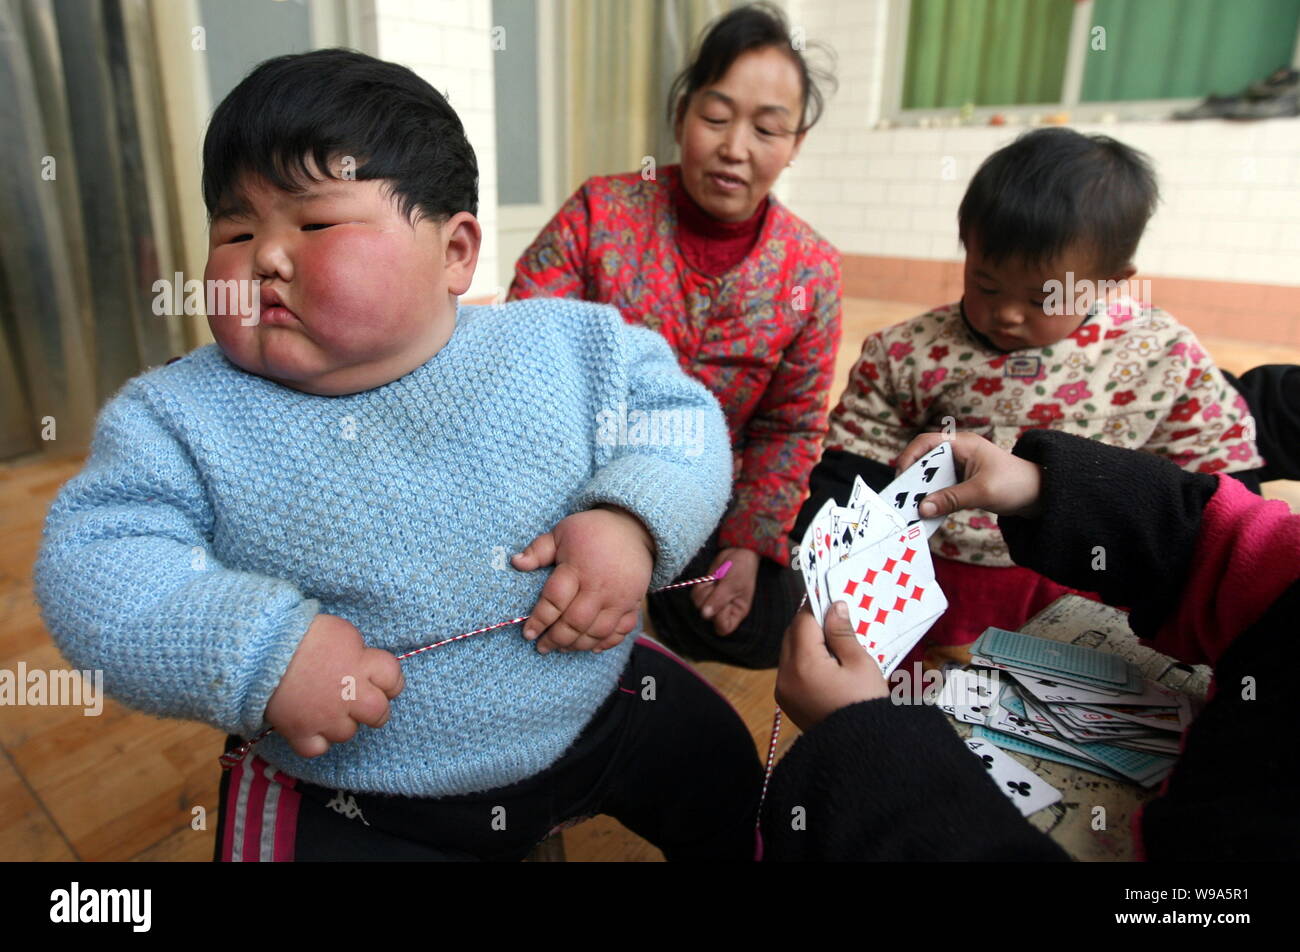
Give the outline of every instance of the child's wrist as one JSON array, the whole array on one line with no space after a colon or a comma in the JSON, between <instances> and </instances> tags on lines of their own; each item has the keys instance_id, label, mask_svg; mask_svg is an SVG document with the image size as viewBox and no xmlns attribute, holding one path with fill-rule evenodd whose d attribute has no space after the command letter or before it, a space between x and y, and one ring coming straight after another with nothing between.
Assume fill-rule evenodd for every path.
<instances>
[{"instance_id":1,"label":"child's wrist","mask_svg":"<svg viewBox=\"0 0 1300 952\"><path fill-rule=\"evenodd\" d=\"M629 510L615 504L607 503L596 503L592 509L599 509L620 515L634 529L638 538L646 548L653 560L657 554L657 548L653 537L648 528L641 519Z\"/></svg>"}]
</instances>

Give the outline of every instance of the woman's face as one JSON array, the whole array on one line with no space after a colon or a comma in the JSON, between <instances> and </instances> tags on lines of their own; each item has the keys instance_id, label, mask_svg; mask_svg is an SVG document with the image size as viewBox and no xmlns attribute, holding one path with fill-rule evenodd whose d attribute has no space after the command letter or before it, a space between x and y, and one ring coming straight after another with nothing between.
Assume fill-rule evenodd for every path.
<instances>
[{"instance_id":1,"label":"woman's face","mask_svg":"<svg viewBox=\"0 0 1300 952\"><path fill-rule=\"evenodd\" d=\"M801 120L802 90L799 71L789 55L774 46L741 54L720 81L694 92L674 131L682 153L681 167L684 187L699 206L720 221L735 222L749 218L768 194L782 170L795 158L805 134L797 132Z\"/></svg>"}]
</instances>

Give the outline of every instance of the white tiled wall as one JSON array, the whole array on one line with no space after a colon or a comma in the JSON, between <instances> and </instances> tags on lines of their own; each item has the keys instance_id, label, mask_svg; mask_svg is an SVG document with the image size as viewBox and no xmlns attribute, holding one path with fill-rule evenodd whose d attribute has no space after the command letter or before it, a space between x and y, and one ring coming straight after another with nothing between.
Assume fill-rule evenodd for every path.
<instances>
[{"instance_id":1,"label":"white tiled wall","mask_svg":"<svg viewBox=\"0 0 1300 952\"><path fill-rule=\"evenodd\" d=\"M823 120L809 134L787 184L790 206L845 253L952 260L962 258L956 237L956 211L970 177L985 156L1013 139L1024 127L974 127L877 130L886 66L888 0L794 0L788 5L792 22L804 26L809 40L825 42L837 51L839 88ZM1074 126L1082 132L1107 134L1147 153L1153 159L1164 198L1139 247L1137 267L1146 274L1241 282L1300 285L1300 118L1251 123L1203 122L1125 122Z\"/></svg>"},{"instance_id":2,"label":"white tiled wall","mask_svg":"<svg viewBox=\"0 0 1300 952\"><path fill-rule=\"evenodd\" d=\"M473 285L467 296L491 295L495 291L497 270L497 189L493 65L491 45L491 5L489 0L374 0L372 17L368 9L363 16L365 28L374 32L378 57L406 65L446 95L462 121L477 158L480 179L478 216L483 229L483 244Z\"/></svg>"}]
</instances>

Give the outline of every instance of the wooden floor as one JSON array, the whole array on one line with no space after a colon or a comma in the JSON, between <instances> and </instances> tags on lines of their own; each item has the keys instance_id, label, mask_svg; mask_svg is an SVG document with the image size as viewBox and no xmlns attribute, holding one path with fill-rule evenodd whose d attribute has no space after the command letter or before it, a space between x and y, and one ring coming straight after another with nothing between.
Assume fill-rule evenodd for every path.
<instances>
[{"instance_id":1,"label":"wooden floor","mask_svg":"<svg viewBox=\"0 0 1300 952\"><path fill-rule=\"evenodd\" d=\"M211 858L217 810L218 757L223 735L209 727L133 713L109 701L100 717L85 717L79 708L0 706L0 860L207 860ZM31 590L31 569L38 547L44 514L58 487L80 469L81 460L0 463L0 668L14 671L21 660L30 668L52 669L66 666L41 623ZM766 752L773 711L774 672L752 672L710 662L698 669L735 704L750 728L760 752ZM563 834L569 860L661 860L658 851L610 819L601 816ZM848 299L834 395L837 399L866 333L917 314L916 305ZM1207 339L1203 341L1221 368L1237 373L1263 363L1300 363L1300 349L1265 346L1239 341ZM1300 513L1300 483L1275 482L1267 485L1265 494L1285 499ZM206 829L195 829L195 807L206 810ZM794 739L794 727L783 730L783 749Z\"/></svg>"}]
</instances>

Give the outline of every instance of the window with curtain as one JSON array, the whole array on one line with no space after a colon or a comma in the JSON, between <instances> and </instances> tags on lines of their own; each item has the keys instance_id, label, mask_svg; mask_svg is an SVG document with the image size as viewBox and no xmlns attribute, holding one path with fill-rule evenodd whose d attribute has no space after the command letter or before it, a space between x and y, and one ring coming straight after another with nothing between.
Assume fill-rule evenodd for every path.
<instances>
[{"instance_id":1,"label":"window with curtain","mask_svg":"<svg viewBox=\"0 0 1300 952\"><path fill-rule=\"evenodd\" d=\"M976 106L1060 102L1067 48L1070 38L1073 0L911 0L902 108L959 107L969 102Z\"/></svg>"},{"instance_id":2,"label":"window with curtain","mask_svg":"<svg viewBox=\"0 0 1300 952\"><path fill-rule=\"evenodd\" d=\"M902 109L930 109L975 106L1049 105L1203 97L1211 93L1230 94L1292 62L1300 19L1300 0L1092 0L1087 18L1074 16L1079 0L910 0L901 103ZM1069 76L1072 61L1083 75ZM1085 54L1071 59L1071 49Z\"/></svg>"},{"instance_id":3,"label":"window with curtain","mask_svg":"<svg viewBox=\"0 0 1300 952\"><path fill-rule=\"evenodd\" d=\"M1081 102L1142 100L1203 97L1211 93L1234 94L1292 60L1300 18L1300 0L1095 0L1091 25L1105 28L1106 50L1088 51L1080 97Z\"/></svg>"}]
</instances>

